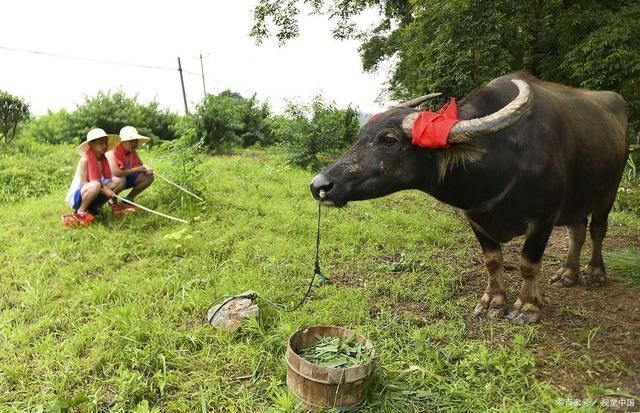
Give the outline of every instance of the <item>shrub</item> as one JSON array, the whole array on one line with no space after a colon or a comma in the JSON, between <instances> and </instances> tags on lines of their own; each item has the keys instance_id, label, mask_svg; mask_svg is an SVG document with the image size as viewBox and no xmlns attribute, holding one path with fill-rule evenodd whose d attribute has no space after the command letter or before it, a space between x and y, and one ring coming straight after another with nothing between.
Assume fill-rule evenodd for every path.
<instances>
[{"instance_id":1,"label":"shrub","mask_svg":"<svg viewBox=\"0 0 640 413\"><path fill-rule=\"evenodd\" d=\"M216 95L209 95L198 105L192 119L191 125L197 136L197 140L203 142L212 152L220 154L227 153L234 147L240 146L245 147L251 146L257 143L269 144L271 138L266 120L269 115L269 107L265 104L260 105L254 96L248 99L228 90Z\"/></svg>"},{"instance_id":2,"label":"shrub","mask_svg":"<svg viewBox=\"0 0 640 413\"><path fill-rule=\"evenodd\" d=\"M49 144L57 144L70 143L77 135L70 120L71 114L64 109L62 109L57 112L48 111L48 113L28 122L22 132L23 135L30 136L41 142Z\"/></svg>"},{"instance_id":3,"label":"shrub","mask_svg":"<svg viewBox=\"0 0 640 413\"><path fill-rule=\"evenodd\" d=\"M320 168L323 163L319 157L324 154L332 156L345 149L352 143L360 127L357 111L350 107L346 109L339 109L332 103L323 102L323 98L319 96L313 99L311 103L299 105L289 104L285 116L274 117L271 122L271 126L275 141L280 143L288 148L289 158L292 163L299 166L316 170Z\"/></svg>"},{"instance_id":4,"label":"shrub","mask_svg":"<svg viewBox=\"0 0 640 413\"><path fill-rule=\"evenodd\" d=\"M626 168L623 174L615 204L616 210L632 212L637 215L640 215L640 175L637 169L637 163L634 161L633 152L628 159Z\"/></svg>"},{"instance_id":5,"label":"shrub","mask_svg":"<svg viewBox=\"0 0 640 413\"><path fill-rule=\"evenodd\" d=\"M174 140L177 136L176 126L180 117L176 114L169 111L160 109L158 103L154 101L146 105L139 104L136 97L128 97L120 91L114 93L101 91L94 97L89 97L71 113L63 109L55 113L51 112L32 121L27 131L39 140L48 143L72 143L77 144L84 140L87 132L92 128L99 127L110 133L117 134L123 126L130 125L136 127L141 134L154 138L165 140Z\"/></svg>"},{"instance_id":6,"label":"shrub","mask_svg":"<svg viewBox=\"0 0 640 413\"><path fill-rule=\"evenodd\" d=\"M163 142L160 146L161 157L169 160L162 169L162 175L167 178L187 188L192 192L201 195L204 191L204 173L202 166L205 160L205 156L203 152L203 142L196 139L196 132L192 129L187 129L181 137L172 141ZM159 203L165 203L169 204L175 200L175 191L164 191L156 197Z\"/></svg>"},{"instance_id":7,"label":"shrub","mask_svg":"<svg viewBox=\"0 0 640 413\"><path fill-rule=\"evenodd\" d=\"M41 144L32 139L19 139L17 144L12 146L0 159L0 204L13 203L31 197L42 196L67 187L71 182L78 160L78 156L71 145L55 146Z\"/></svg>"},{"instance_id":8,"label":"shrub","mask_svg":"<svg viewBox=\"0 0 640 413\"><path fill-rule=\"evenodd\" d=\"M8 144L15 138L18 126L22 122L28 119L30 115L29 110L29 105L21 98L12 95L7 92L0 90L0 140L4 140L4 142Z\"/></svg>"}]
</instances>

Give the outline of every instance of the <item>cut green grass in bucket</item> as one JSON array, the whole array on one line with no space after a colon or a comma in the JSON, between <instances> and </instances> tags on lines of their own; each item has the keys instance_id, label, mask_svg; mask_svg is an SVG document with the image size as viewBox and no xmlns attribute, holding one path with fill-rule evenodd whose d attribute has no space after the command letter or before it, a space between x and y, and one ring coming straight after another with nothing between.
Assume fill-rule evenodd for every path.
<instances>
[{"instance_id":1,"label":"cut green grass in bucket","mask_svg":"<svg viewBox=\"0 0 640 413\"><path fill-rule=\"evenodd\" d=\"M314 345L303 350L299 353L303 358L312 363L329 368L347 368L365 364L371 360L371 351L362 344L356 340L355 334L345 338L337 337L323 337L316 335L318 342Z\"/></svg>"}]
</instances>

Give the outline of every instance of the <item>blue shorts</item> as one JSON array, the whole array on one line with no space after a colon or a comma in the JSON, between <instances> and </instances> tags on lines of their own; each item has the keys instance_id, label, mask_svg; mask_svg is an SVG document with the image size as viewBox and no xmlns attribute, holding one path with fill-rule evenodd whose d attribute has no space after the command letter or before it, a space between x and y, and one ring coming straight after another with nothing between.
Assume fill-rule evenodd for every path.
<instances>
[{"instance_id":1,"label":"blue shorts","mask_svg":"<svg viewBox=\"0 0 640 413\"><path fill-rule=\"evenodd\" d=\"M96 198L89 206L88 210L94 214L99 212L100 207L109 199L105 195L100 192ZM80 207L82 202L82 197L81 192L83 185L81 185L76 191L74 195L74 202L73 209L77 211ZM104 184L110 181L110 179L103 178L100 182Z\"/></svg>"},{"instance_id":2,"label":"blue shorts","mask_svg":"<svg viewBox=\"0 0 640 413\"><path fill-rule=\"evenodd\" d=\"M126 180L124 189L133 188L137 179L140 174L141 173L136 173L126 176Z\"/></svg>"}]
</instances>

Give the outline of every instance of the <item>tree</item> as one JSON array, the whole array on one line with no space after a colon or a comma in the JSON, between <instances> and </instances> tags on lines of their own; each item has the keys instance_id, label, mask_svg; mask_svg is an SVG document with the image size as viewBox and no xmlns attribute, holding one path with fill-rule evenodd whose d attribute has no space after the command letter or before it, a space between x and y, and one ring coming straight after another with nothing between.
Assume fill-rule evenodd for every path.
<instances>
[{"instance_id":1,"label":"tree","mask_svg":"<svg viewBox=\"0 0 640 413\"><path fill-rule=\"evenodd\" d=\"M346 109L339 109L332 103L326 103L321 96L316 96L310 103L301 105L289 104L285 111L286 115L273 117L270 121L275 140L288 149L290 161L295 165L316 170L322 166L322 162L318 156L324 153L333 155L345 149L352 143L360 128L357 111L350 107Z\"/></svg>"},{"instance_id":2,"label":"tree","mask_svg":"<svg viewBox=\"0 0 640 413\"><path fill-rule=\"evenodd\" d=\"M0 90L0 140L4 140L6 144L12 142L16 135L17 129L19 123L26 120L30 117L29 106L23 99L12 95L10 93Z\"/></svg>"},{"instance_id":3,"label":"tree","mask_svg":"<svg viewBox=\"0 0 640 413\"><path fill-rule=\"evenodd\" d=\"M197 107L192 119L192 125L198 139L202 141L215 153L226 153L232 148L238 146L247 147L266 140L269 134L266 120L269 115L268 104L259 104L254 96L248 99L244 98L238 93L227 90L217 95L208 95Z\"/></svg>"},{"instance_id":4,"label":"tree","mask_svg":"<svg viewBox=\"0 0 640 413\"><path fill-rule=\"evenodd\" d=\"M143 135L164 140L174 140L177 136L177 125L179 118L177 114L159 108L159 104L155 101L145 105L138 103L137 97L128 97L122 91L112 92L99 91L95 96L85 98L84 102L77 107L75 111L69 112L63 109L57 112L50 112L32 121L28 126L28 133L41 141L53 144L80 142L84 140L87 132L96 127L102 128L109 133L117 134L122 127L129 125L134 126Z\"/></svg>"},{"instance_id":5,"label":"tree","mask_svg":"<svg viewBox=\"0 0 640 413\"><path fill-rule=\"evenodd\" d=\"M178 119L178 115L167 110L161 110L158 103L154 101L146 105L138 103L137 96L129 97L123 91L109 92L100 91L93 97L87 97L83 103L77 107L76 111L71 113L69 119L75 135L75 140L84 140L84 134L93 128L98 127L103 129L109 133L117 134L122 127L129 125L134 126L141 134L165 140L172 140L176 138L174 127Z\"/></svg>"},{"instance_id":6,"label":"tree","mask_svg":"<svg viewBox=\"0 0 640 413\"><path fill-rule=\"evenodd\" d=\"M259 42L270 36L272 28L281 44L299 34L298 18L304 6L309 13L324 14L334 23L333 36L337 38L354 38L361 41L360 51L364 70L376 71L382 62L395 62L389 80L390 97L400 100L433 91L443 92L442 103L449 95L461 97L477 86L499 75L516 70L524 69L543 79L581 87L616 90L623 95L629 104L632 130L640 130L640 45L640 2L633 0L536 0L532 1L488 0L412 1L408 0L261 0L254 10L254 26L250 33ZM360 31L353 21L354 17L371 8L378 10L381 20L374 29Z\"/></svg>"}]
</instances>

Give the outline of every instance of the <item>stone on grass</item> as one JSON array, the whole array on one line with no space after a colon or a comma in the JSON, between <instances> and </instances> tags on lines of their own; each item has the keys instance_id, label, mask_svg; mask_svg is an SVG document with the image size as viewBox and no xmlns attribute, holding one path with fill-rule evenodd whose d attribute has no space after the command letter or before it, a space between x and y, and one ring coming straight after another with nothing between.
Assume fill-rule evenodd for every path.
<instances>
[{"instance_id":1,"label":"stone on grass","mask_svg":"<svg viewBox=\"0 0 640 413\"><path fill-rule=\"evenodd\" d=\"M232 331L236 331L242 324L246 320L250 318L257 318L259 315L259 308L251 299L245 298L235 298L230 301L221 303L210 308L207 313L207 320L212 326L226 329ZM248 290L239 295L243 296L255 294L256 292Z\"/></svg>"}]
</instances>

